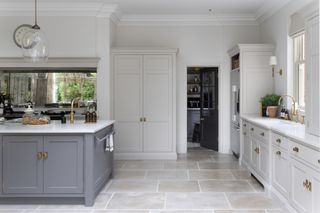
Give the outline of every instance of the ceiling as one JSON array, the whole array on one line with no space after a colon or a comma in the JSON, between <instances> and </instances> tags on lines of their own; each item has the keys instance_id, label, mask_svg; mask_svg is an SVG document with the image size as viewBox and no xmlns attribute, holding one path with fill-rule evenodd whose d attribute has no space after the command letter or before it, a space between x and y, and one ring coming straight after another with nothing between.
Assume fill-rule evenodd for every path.
<instances>
[{"instance_id":1,"label":"ceiling","mask_svg":"<svg viewBox=\"0 0 320 213\"><path fill-rule=\"evenodd\" d=\"M257 14L261 10L266 7L270 8L280 6L278 5L283 5L284 2L288 2L288 0L54 0L54 2L62 2L60 3L69 2L80 2L84 3L101 2L119 5L122 13L126 15L195 15L206 15L214 13L217 14ZM35 0L10 0L11 4L13 2L32 2ZM39 5L43 2L53 2L53 0L38 0ZM0 2L8 2L8 0L0 0ZM209 11L210 8L213 11Z\"/></svg>"}]
</instances>

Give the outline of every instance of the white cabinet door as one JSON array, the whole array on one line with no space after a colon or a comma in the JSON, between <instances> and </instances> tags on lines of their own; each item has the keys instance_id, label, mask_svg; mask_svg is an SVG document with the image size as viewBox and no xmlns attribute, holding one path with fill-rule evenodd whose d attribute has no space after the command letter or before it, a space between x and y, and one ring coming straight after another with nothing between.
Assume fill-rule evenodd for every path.
<instances>
[{"instance_id":1,"label":"white cabinet door","mask_svg":"<svg viewBox=\"0 0 320 213\"><path fill-rule=\"evenodd\" d=\"M142 123L139 121L142 116L142 105L141 107L142 99L142 56L136 55L115 55L113 64L114 68L114 118L116 121L115 128L117 132L114 139L117 141L116 152L138 152L142 151Z\"/></svg>"},{"instance_id":2,"label":"white cabinet door","mask_svg":"<svg viewBox=\"0 0 320 213\"><path fill-rule=\"evenodd\" d=\"M249 137L248 134L247 130L242 130L244 131L243 134L243 157L246 163L250 163L251 157L251 142Z\"/></svg>"},{"instance_id":3,"label":"white cabinet door","mask_svg":"<svg viewBox=\"0 0 320 213\"><path fill-rule=\"evenodd\" d=\"M295 160L292 160L291 174L292 178L291 189L291 198L293 205L297 208L299 212L304 213L311 213L312 195L312 194L305 186L306 180L311 180L311 179L306 169L306 166L300 163Z\"/></svg>"},{"instance_id":4,"label":"white cabinet door","mask_svg":"<svg viewBox=\"0 0 320 213\"><path fill-rule=\"evenodd\" d=\"M320 88L319 84L320 80L319 69L319 15L307 21L306 40L306 68L307 72L306 99L306 128L307 132L320 136L320 123L319 119L320 115Z\"/></svg>"},{"instance_id":5,"label":"white cabinet door","mask_svg":"<svg viewBox=\"0 0 320 213\"><path fill-rule=\"evenodd\" d=\"M311 182L312 184L312 213L319 213L320 211L320 173L315 173L313 177Z\"/></svg>"},{"instance_id":6,"label":"white cabinet door","mask_svg":"<svg viewBox=\"0 0 320 213\"><path fill-rule=\"evenodd\" d=\"M290 167L289 158L288 154L284 152L277 147L274 146L272 152L272 181L273 187L275 187L284 197L289 198L290 184L291 184Z\"/></svg>"},{"instance_id":7,"label":"white cabinet door","mask_svg":"<svg viewBox=\"0 0 320 213\"><path fill-rule=\"evenodd\" d=\"M253 168L257 171L258 171L259 159L259 145L257 140L251 137L251 162L252 168Z\"/></svg>"},{"instance_id":8,"label":"white cabinet door","mask_svg":"<svg viewBox=\"0 0 320 213\"><path fill-rule=\"evenodd\" d=\"M259 142L259 146L258 157L259 157L258 164L258 171L262 177L266 180L269 180L269 153L268 146L262 142Z\"/></svg>"},{"instance_id":9,"label":"white cabinet door","mask_svg":"<svg viewBox=\"0 0 320 213\"><path fill-rule=\"evenodd\" d=\"M168 152L173 150L172 143L172 97L172 75L173 63L171 55L145 55L143 58L144 63L143 72L143 80L144 84L143 93L144 98L143 103L144 116L147 120L144 122L143 147L144 152Z\"/></svg>"}]
</instances>

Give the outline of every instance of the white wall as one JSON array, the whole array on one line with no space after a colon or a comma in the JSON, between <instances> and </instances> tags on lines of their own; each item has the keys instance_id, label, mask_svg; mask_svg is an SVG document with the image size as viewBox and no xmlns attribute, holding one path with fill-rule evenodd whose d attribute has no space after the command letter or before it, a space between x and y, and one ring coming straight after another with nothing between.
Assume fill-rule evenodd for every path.
<instances>
[{"instance_id":1,"label":"white wall","mask_svg":"<svg viewBox=\"0 0 320 213\"><path fill-rule=\"evenodd\" d=\"M230 152L230 100L229 96L230 88L230 71L229 58L226 51L238 43L258 43L260 38L259 30L259 26L123 26L119 25L117 28L115 46L120 47L164 47L179 48L179 52L177 58L177 150L180 154L186 152L187 144L187 121L186 72L187 66L220 66L220 102L219 106L220 112L220 145L219 149L223 152Z\"/></svg>"},{"instance_id":2,"label":"white wall","mask_svg":"<svg viewBox=\"0 0 320 213\"><path fill-rule=\"evenodd\" d=\"M292 95L292 84L291 80L292 76L292 59L291 50L292 46L288 35L290 23L290 16L311 2L313 0L291 0L290 2L268 19L260 25L261 37L261 43L270 43L275 45L275 54L278 60L278 64L276 70L282 68L284 72L282 76L276 74L274 79L275 83L275 93L280 94L286 94L288 93Z\"/></svg>"},{"instance_id":3,"label":"white wall","mask_svg":"<svg viewBox=\"0 0 320 213\"><path fill-rule=\"evenodd\" d=\"M75 17L71 16L65 17L50 16L48 17L39 17L39 25L46 35L49 43L49 57L100 57L101 59L99 63L97 73L98 77L97 81L98 83L97 87L98 109L100 118L106 119L110 118L110 46L111 37L110 32L110 22L108 17L93 17L89 16L81 17ZM30 16L26 17L11 17L0 16L0 27L1 31L0 36L0 57L21 57L22 55L21 51L15 44L13 40L13 32L17 26L27 23L32 24L34 19Z\"/></svg>"}]
</instances>

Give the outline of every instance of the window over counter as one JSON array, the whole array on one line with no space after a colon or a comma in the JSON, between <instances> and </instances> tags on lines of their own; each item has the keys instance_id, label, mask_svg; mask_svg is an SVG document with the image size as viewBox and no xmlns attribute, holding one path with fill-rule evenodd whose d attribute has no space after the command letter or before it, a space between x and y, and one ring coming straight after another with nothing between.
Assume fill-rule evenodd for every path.
<instances>
[{"instance_id":1,"label":"window over counter","mask_svg":"<svg viewBox=\"0 0 320 213\"><path fill-rule=\"evenodd\" d=\"M300 111L305 109L305 85L306 80L305 51L305 32L301 32L292 36L293 42L293 86L294 96L299 106Z\"/></svg>"},{"instance_id":2,"label":"window over counter","mask_svg":"<svg viewBox=\"0 0 320 213\"><path fill-rule=\"evenodd\" d=\"M30 103L37 107L46 107L50 108L69 107L70 103L73 98L80 97L80 106L87 106L95 102L96 102L96 84L97 80L96 75L96 71L90 70L86 71L82 70L78 71L77 70L55 71L45 71L41 70L31 71L20 70L16 71L11 70L9 71L0 71L0 89L1 97L5 97L5 99L10 100L13 107L23 107Z\"/></svg>"}]
</instances>

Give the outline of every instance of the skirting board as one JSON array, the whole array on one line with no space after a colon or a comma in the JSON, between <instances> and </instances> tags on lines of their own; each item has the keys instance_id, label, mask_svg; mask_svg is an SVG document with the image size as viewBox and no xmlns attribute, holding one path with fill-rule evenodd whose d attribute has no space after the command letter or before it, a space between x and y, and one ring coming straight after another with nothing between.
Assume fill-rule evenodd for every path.
<instances>
[{"instance_id":1,"label":"skirting board","mask_svg":"<svg viewBox=\"0 0 320 213\"><path fill-rule=\"evenodd\" d=\"M114 156L115 160L176 160L177 158L177 153L114 153Z\"/></svg>"}]
</instances>

